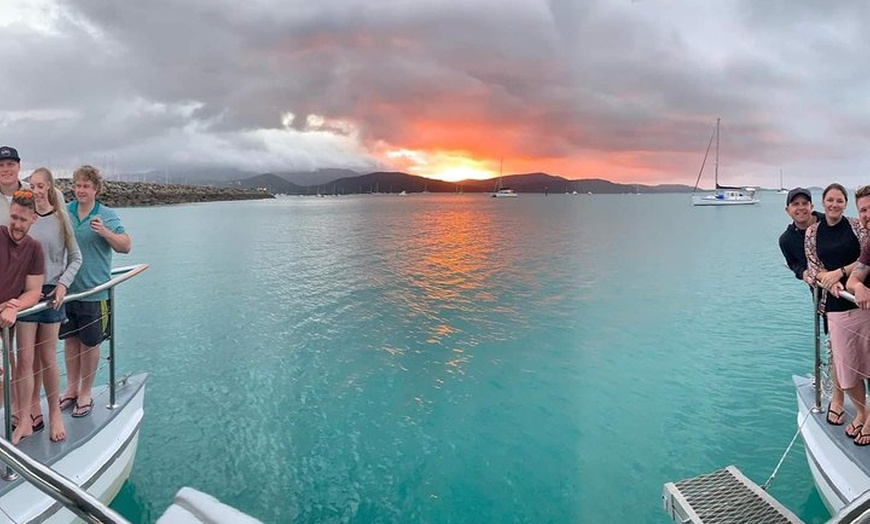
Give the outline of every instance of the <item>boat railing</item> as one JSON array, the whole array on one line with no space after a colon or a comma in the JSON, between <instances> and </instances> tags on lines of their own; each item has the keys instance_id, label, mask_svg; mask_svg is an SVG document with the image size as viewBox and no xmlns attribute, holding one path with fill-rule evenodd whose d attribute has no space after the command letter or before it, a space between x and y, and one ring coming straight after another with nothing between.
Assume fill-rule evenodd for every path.
<instances>
[{"instance_id":1,"label":"boat railing","mask_svg":"<svg viewBox=\"0 0 870 524\"><path fill-rule=\"evenodd\" d=\"M28 482L42 491L84 520L89 523L122 524L130 524L127 520L71 481L48 467L31 458L16 447L7 439L0 439L0 459L10 468Z\"/></svg>"},{"instance_id":2,"label":"boat railing","mask_svg":"<svg viewBox=\"0 0 870 524\"><path fill-rule=\"evenodd\" d=\"M11 328L7 327L2 330L2 343L4 419L5 439L0 439L0 458L7 466L3 479L7 481L15 480L19 475L78 515L87 522L100 523L126 523L126 520L70 481L50 468L32 459L11 444L12 430L11 395L12 382L10 365L11 337ZM115 368L114 289L117 285L130 279L146 270L149 266L145 263L112 269L113 276L109 281L79 293L70 294L65 297L63 303L86 298L107 289L112 306L108 315L109 351L108 357L109 367L109 379L108 383L109 397L109 409L117 409ZM18 318L53 307L47 301L18 312Z\"/></svg>"}]
</instances>

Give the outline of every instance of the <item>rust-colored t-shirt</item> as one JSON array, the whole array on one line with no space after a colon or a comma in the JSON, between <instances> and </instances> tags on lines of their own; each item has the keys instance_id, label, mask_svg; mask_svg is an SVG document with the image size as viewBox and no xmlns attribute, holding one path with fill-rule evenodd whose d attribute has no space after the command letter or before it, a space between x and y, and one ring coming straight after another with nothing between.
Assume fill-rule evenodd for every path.
<instances>
[{"instance_id":1,"label":"rust-colored t-shirt","mask_svg":"<svg viewBox=\"0 0 870 524\"><path fill-rule=\"evenodd\" d=\"M44 255L41 245L29 236L25 236L21 242L16 244L10 236L7 226L0 226L0 303L19 296L24 292L27 275L42 275L45 271Z\"/></svg>"}]
</instances>

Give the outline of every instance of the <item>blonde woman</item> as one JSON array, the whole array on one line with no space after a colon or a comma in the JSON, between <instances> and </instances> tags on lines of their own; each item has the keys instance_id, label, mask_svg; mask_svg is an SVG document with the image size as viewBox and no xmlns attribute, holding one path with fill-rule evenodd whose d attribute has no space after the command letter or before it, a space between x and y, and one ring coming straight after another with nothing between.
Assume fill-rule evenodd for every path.
<instances>
[{"instance_id":1,"label":"blonde woman","mask_svg":"<svg viewBox=\"0 0 870 524\"><path fill-rule=\"evenodd\" d=\"M45 257L45 281L42 289L43 299L50 301L50 307L43 311L20 318L17 323L18 357L16 364L16 386L19 400L18 425L12 438L13 445L45 427L39 399L40 384L44 382L48 408L50 439L55 442L65 439L65 432L58 398L60 383L56 349L60 324L65 320L63 300L82 263L82 255L75 238L61 193L55 189L53 176L47 168L39 168L31 174L30 181L38 217L29 234L41 244Z\"/></svg>"}]
</instances>

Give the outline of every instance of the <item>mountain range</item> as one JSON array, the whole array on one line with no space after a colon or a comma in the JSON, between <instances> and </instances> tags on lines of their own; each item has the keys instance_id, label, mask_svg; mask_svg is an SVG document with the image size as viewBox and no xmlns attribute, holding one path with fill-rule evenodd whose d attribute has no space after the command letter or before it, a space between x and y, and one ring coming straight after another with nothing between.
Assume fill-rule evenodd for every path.
<instances>
[{"instance_id":1,"label":"mountain range","mask_svg":"<svg viewBox=\"0 0 870 524\"><path fill-rule=\"evenodd\" d=\"M422 177L400 172L374 172L361 175L349 170L330 170L329 175L342 175L335 178L325 179L322 172L288 173L268 173L231 180L228 185L244 188L264 188L272 194L339 194L421 192L443 193L466 192L492 192L500 185L505 188L511 188L521 193L560 193L564 192L591 193L658 193L691 192L693 187L679 184L649 185L615 183L602 179L588 179L572 180L544 173L530 173L506 175L496 179L449 182ZM317 180L316 175L322 175L319 182L305 184L313 179Z\"/></svg>"}]
</instances>

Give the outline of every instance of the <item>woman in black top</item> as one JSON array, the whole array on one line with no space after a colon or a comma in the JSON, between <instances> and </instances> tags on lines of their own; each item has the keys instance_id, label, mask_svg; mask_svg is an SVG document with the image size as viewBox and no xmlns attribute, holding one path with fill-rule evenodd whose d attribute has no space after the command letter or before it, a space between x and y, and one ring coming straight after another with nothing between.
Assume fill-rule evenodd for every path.
<instances>
[{"instance_id":1,"label":"woman in black top","mask_svg":"<svg viewBox=\"0 0 870 524\"><path fill-rule=\"evenodd\" d=\"M854 419L844 431L858 445L870 445L870 430L866 434L862 430L866 419L864 379L870 376L870 347L865 348L866 344L857 340L855 331L850 326L851 312L858 309L855 304L839 296L860 254L862 244L867 233L860 225L857 219L844 217L848 197L844 186L835 183L828 186L823 193L823 204L826 218L807 228L805 244L810 279L823 287L820 309L827 317L836 378L841 388L850 396L857 412Z\"/></svg>"}]
</instances>

